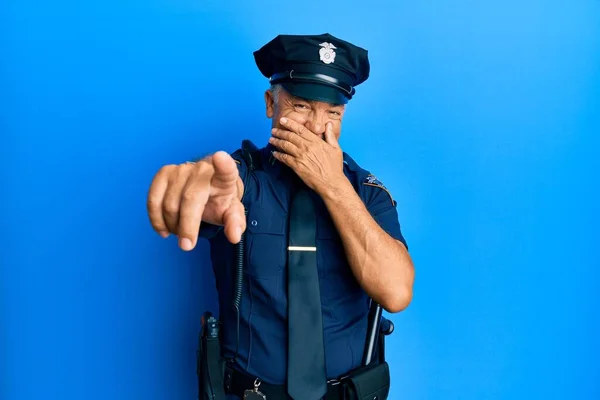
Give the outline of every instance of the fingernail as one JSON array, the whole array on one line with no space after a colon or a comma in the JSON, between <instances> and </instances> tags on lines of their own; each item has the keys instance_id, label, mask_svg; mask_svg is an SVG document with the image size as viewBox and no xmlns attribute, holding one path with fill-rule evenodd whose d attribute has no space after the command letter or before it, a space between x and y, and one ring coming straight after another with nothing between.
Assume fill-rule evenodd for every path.
<instances>
[{"instance_id":1,"label":"fingernail","mask_svg":"<svg viewBox=\"0 0 600 400\"><path fill-rule=\"evenodd\" d=\"M288 118L282 117L280 120L282 124L286 124L288 120L286 119Z\"/></svg>"},{"instance_id":2,"label":"fingernail","mask_svg":"<svg viewBox=\"0 0 600 400\"><path fill-rule=\"evenodd\" d=\"M192 249L192 243L190 239L186 238L182 238L181 240L180 238L180 246L182 250L188 251Z\"/></svg>"},{"instance_id":3,"label":"fingernail","mask_svg":"<svg viewBox=\"0 0 600 400\"><path fill-rule=\"evenodd\" d=\"M236 229L236 237L241 238L242 234L242 228L238 226Z\"/></svg>"},{"instance_id":4,"label":"fingernail","mask_svg":"<svg viewBox=\"0 0 600 400\"><path fill-rule=\"evenodd\" d=\"M275 138L271 137L270 139L269 137L269 142L272 143L275 141Z\"/></svg>"},{"instance_id":5,"label":"fingernail","mask_svg":"<svg viewBox=\"0 0 600 400\"><path fill-rule=\"evenodd\" d=\"M167 238L169 236L169 232L167 231L158 231L159 235L163 238Z\"/></svg>"}]
</instances>

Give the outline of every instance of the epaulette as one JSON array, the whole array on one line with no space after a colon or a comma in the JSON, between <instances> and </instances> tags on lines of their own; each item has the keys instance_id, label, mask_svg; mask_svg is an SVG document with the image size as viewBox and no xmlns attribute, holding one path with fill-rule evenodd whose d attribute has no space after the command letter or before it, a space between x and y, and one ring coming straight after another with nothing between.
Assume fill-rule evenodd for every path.
<instances>
[{"instance_id":1,"label":"epaulette","mask_svg":"<svg viewBox=\"0 0 600 400\"><path fill-rule=\"evenodd\" d=\"M395 207L396 203L393 197L389 191L377 177L366 170L362 168L346 153L344 153L344 163L351 171L356 172L361 172L368 175L365 178L362 183L365 186L369 186L378 188L383 190L389 195L391 202Z\"/></svg>"},{"instance_id":2,"label":"epaulette","mask_svg":"<svg viewBox=\"0 0 600 400\"><path fill-rule=\"evenodd\" d=\"M363 185L368 186L375 187L383 190L388 194L393 205L396 206L396 203L388 189L385 186L376 176L370 173L369 172L363 182Z\"/></svg>"}]
</instances>

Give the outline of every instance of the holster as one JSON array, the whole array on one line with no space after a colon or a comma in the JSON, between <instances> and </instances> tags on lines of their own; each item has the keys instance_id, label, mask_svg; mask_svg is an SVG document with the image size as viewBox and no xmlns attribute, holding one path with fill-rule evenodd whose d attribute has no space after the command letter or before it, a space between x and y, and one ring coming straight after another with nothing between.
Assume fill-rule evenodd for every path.
<instances>
[{"instance_id":1,"label":"holster","mask_svg":"<svg viewBox=\"0 0 600 400\"><path fill-rule=\"evenodd\" d=\"M199 400L226 400L224 385L225 361L221 356L221 348L219 322L208 312L203 315L202 328L199 339L199 344L197 352L197 371L199 388L198 392Z\"/></svg>"}]
</instances>

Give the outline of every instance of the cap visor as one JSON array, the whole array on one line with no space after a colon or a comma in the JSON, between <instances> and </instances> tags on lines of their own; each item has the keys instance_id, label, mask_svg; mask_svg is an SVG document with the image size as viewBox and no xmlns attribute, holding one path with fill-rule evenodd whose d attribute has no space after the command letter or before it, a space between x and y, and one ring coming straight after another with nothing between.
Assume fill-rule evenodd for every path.
<instances>
[{"instance_id":1,"label":"cap visor","mask_svg":"<svg viewBox=\"0 0 600 400\"><path fill-rule=\"evenodd\" d=\"M286 82L281 84L289 93L295 96L309 100L325 102L332 104L347 104L349 99L344 95L342 91L333 87L321 84L313 83L296 83Z\"/></svg>"}]
</instances>

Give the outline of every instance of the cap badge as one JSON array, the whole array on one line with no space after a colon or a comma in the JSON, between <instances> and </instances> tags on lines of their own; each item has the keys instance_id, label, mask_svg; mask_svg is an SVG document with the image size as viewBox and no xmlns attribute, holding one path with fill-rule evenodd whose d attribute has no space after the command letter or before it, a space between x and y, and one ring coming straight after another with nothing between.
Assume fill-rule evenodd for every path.
<instances>
[{"instance_id":1,"label":"cap badge","mask_svg":"<svg viewBox=\"0 0 600 400\"><path fill-rule=\"evenodd\" d=\"M319 51L320 59L322 62L326 64L330 64L334 62L336 54L334 50L336 48L333 44L326 42L320 44L321 47Z\"/></svg>"}]
</instances>

